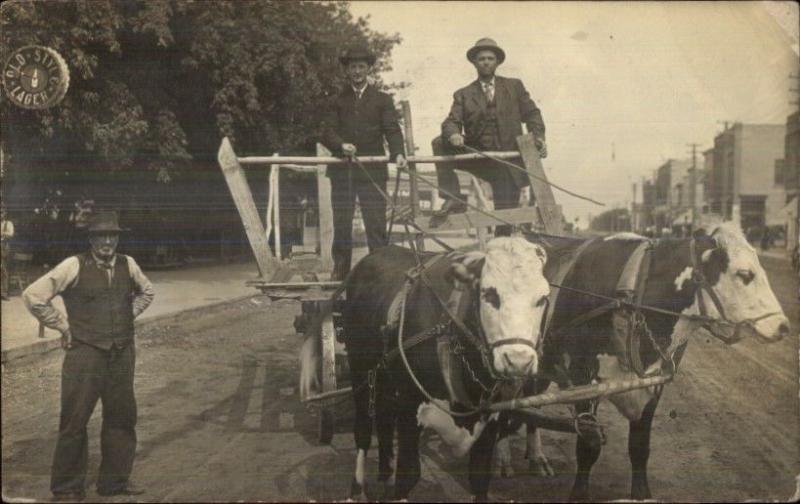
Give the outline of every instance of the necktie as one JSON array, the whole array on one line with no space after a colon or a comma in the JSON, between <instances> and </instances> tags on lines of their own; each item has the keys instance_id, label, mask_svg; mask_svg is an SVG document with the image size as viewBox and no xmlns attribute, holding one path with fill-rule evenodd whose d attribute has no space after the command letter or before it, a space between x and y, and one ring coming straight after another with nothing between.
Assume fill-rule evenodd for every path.
<instances>
[{"instance_id":1,"label":"necktie","mask_svg":"<svg viewBox=\"0 0 800 504\"><path fill-rule=\"evenodd\" d=\"M484 92L486 96L488 102L492 102L494 95L494 87L492 82L489 82L484 84Z\"/></svg>"}]
</instances>

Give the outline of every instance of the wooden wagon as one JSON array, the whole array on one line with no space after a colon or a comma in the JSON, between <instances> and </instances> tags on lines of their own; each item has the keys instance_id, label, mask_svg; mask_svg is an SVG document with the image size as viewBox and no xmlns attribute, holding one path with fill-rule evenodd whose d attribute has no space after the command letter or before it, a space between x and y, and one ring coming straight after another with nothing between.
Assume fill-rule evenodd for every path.
<instances>
[{"instance_id":1,"label":"wooden wagon","mask_svg":"<svg viewBox=\"0 0 800 504\"><path fill-rule=\"evenodd\" d=\"M339 282L326 281L332 266L331 249L333 231L330 182L325 175L327 165L339 164L346 161L331 156L322 146L318 146L317 157L278 156L238 157L226 137L219 148L218 160L240 215L259 269L260 278L246 283L275 299L290 299L300 302L301 312L295 319L295 331L319 340L322 358L320 364L321 390L305 402L320 408L319 423L319 440L323 443L330 443L334 430L334 402L349 396L350 388L345 386L349 376L343 347L336 340L338 305L331 297ZM500 159L521 158L529 174L534 206L492 211L476 211L453 215L434 229L429 228L427 219L419 216L417 181L423 180L416 172L416 164L480 158L479 153L445 156L409 156L410 216L418 231L428 233L474 229L480 246L483 242L485 228L498 224L498 218L510 224L531 224L548 234L559 235L562 231L562 217L549 186L532 135L522 135L517 139L519 152L494 152L489 154ZM319 225L315 237L318 254L287 258L281 254L279 173L283 169L306 171L317 179ZM244 167L260 167L271 166L269 200L263 224L255 204L245 174ZM401 102L404 118L405 136L408 152L415 152L409 102ZM385 155L360 158L362 162L389 161ZM416 235L416 246L424 250L426 244L421 233ZM274 238L274 254L270 249L268 243L270 232Z\"/></svg>"}]
</instances>

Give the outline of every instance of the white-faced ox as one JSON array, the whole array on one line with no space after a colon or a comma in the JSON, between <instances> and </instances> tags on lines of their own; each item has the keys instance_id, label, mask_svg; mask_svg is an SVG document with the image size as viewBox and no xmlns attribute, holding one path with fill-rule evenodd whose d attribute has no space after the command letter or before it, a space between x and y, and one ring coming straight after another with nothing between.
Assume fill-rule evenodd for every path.
<instances>
[{"instance_id":1,"label":"white-faced ox","mask_svg":"<svg viewBox=\"0 0 800 504\"><path fill-rule=\"evenodd\" d=\"M542 273L547 256L542 248L522 238L501 237L489 241L485 253L452 254L435 259L429 253L419 258L426 266L406 292L403 340L440 328L434 335L407 349L405 355L416 380L433 397L457 411L465 411L488 397L485 389L496 379L522 378L534 374L538 367L536 347L550 288ZM359 262L346 280L346 299L343 311L343 335L349 362L356 410L354 432L357 452L355 474L351 488L352 497L365 497L364 465L372 434L373 412L379 441L379 481L384 482L384 497L406 498L420 478L419 439L422 421L441 428L442 418L439 411L423 410L427 401L399 358L389 358L385 367L378 366L386 352L396 349L402 292L409 273L419 264L409 249L390 246L372 253ZM456 444L455 451L470 451L470 480L473 493L479 498L486 498L491 468L491 453L496 437L497 423L477 413L459 420L460 426L443 427L442 438ZM481 344L468 340L444 308L455 289L460 289L466 297L461 309L463 325ZM396 429L398 437L398 453L394 472L393 435ZM474 428L471 433L462 427Z\"/></svg>"},{"instance_id":2,"label":"white-faced ox","mask_svg":"<svg viewBox=\"0 0 800 504\"><path fill-rule=\"evenodd\" d=\"M771 288L755 251L747 242L739 228L729 224L722 224L710 236L700 232L695 239L665 239L649 243L650 250L636 266L634 274L641 279L633 295L641 304L684 316L644 309L638 310L652 335L652 341L643 331L638 338L632 339L624 309L605 311L576 325L575 319L602 306L607 300L585 294L592 293L610 297L619 296L620 279L645 239L630 234L594 239L589 243L577 240L542 243L551 259L545 275L552 280L560 267L558 258L568 258L580 247L580 253L561 283L566 288L558 292L543 343L540 375L546 375L563 387L636 377L670 368L665 358L679 364L689 338L696 330L709 331L723 339L752 336L763 342L778 341L789 333L789 323ZM632 469L631 499L651 499L647 476L651 425L662 390L650 388L610 396L609 400L630 421L628 448ZM570 501L589 499L589 474L600 453L602 444L598 437L578 436L576 448L577 470ZM538 440L535 425L528 424L529 447L535 448ZM551 382L541 378L530 392L542 392ZM590 411L594 405L585 401L575 405L578 413ZM689 315L705 315L706 319L692 319Z\"/></svg>"}]
</instances>

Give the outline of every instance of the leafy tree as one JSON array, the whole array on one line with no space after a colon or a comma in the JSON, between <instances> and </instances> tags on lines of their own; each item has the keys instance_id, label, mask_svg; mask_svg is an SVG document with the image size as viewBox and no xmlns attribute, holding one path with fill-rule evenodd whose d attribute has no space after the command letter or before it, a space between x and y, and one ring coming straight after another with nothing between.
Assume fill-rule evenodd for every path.
<instances>
[{"instance_id":1,"label":"leafy tree","mask_svg":"<svg viewBox=\"0 0 800 504\"><path fill-rule=\"evenodd\" d=\"M0 49L4 61L14 49L34 43L54 48L65 58L70 69L70 88L62 103L50 109L37 111L20 109L0 96L4 157L3 192L13 211L40 207L42 216L56 206L65 211L80 197L90 197L109 207L147 214L160 207L161 215L147 222L164 222L164 213L171 208L175 220L193 220L193 226L222 227L207 215L225 211L228 227L238 219L214 158L223 135L231 138L238 154L313 152L320 118L328 97L339 88L345 78L337 58L345 45L367 44L379 58L373 75L380 85L380 73L390 69L389 53L401 37L372 32L366 19L354 19L346 2L142 0L78 0L53 1L15 0L0 5ZM250 179L257 197L266 189L265 172Z\"/></svg>"},{"instance_id":2,"label":"leafy tree","mask_svg":"<svg viewBox=\"0 0 800 504\"><path fill-rule=\"evenodd\" d=\"M149 169L160 182L186 175L179 168L190 160L212 160L222 136L230 136L239 152L288 152L313 145L324 100L341 84L343 77L337 58L343 46L356 43L368 44L379 58L374 76L390 68L389 53L400 38L370 31L367 19L353 19L346 2L330 2L149 0L145 1L99 0L42 1L24 0L4 3L0 11L0 47L5 60L13 49L30 44L50 45L64 56L71 70L70 88L61 105L42 111L22 110L0 97L0 112L5 126L3 148L9 171L16 165L50 179L64 162L71 163L73 176L104 179L110 171L128 168Z\"/></svg>"}]
</instances>

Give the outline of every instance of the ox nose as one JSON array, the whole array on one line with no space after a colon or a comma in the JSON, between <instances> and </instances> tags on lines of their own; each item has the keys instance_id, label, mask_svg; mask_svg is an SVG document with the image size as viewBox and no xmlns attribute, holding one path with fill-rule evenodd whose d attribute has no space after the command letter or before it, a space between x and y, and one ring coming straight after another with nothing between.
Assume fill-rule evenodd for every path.
<instances>
[{"instance_id":1,"label":"ox nose","mask_svg":"<svg viewBox=\"0 0 800 504\"><path fill-rule=\"evenodd\" d=\"M510 376L525 376L535 374L538 369L538 360L535 350L525 345L512 345L514 344L497 349L498 354L495 355L495 368ZM496 360L500 360L499 364Z\"/></svg>"}]
</instances>

